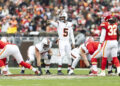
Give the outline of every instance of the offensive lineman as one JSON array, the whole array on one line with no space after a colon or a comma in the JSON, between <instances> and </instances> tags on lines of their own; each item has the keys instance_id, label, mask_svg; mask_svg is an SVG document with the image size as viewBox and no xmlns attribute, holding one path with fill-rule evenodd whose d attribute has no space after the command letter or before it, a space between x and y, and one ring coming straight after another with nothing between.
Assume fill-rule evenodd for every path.
<instances>
[{"instance_id":1,"label":"offensive lineman","mask_svg":"<svg viewBox=\"0 0 120 86\"><path fill-rule=\"evenodd\" d=\"M52 44L48 38L44 38L40 43L33 45L28 48L28 60L25 62L31 64L35 59L36 56L38 69L42 75L41 65L41 61L40 63L41 59L44 59L45 64L46 66L45 65L46 70L46 74L51 74L49 70L50 65L50 61L52 54L52 49L51 51ZM24 66L21 71L22 74L24 74L25 70Z\"/></svg>"},{"instance_id":2,"label":"offensive lineman","mask_svg":"<svg viewBox=\"0 0 120 86\"><path fill-rule=\"evenodd\" d=\"M59 38L59 44L58 42L59 49L60 57L57 58L59 59L58 66L58 75L63 75L62 70L61 72L62 64L62 59L63 59L65 55L67 55L68 61L68 71L67 72L70 70L71 64L70 51L71 53L71 47L70 38L72 41L72 48L76 47L75 46L74 34L73 33L72 24L69 22L67 20L68 17L66 12L61 12L59 16L59 21L55 22L54 21L50 21L49 20L50 24L54 25L57 29Z\"/></svg>"}]
</instances>

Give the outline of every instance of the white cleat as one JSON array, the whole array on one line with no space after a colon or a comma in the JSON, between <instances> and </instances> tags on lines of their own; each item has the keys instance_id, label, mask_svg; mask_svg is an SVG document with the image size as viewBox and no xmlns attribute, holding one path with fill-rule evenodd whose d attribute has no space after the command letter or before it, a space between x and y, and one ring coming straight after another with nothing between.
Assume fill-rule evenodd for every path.
<instances>
[{"instance_id":1,"label":"white cleat","mask_svg":"<svg viewBox=\"0 0 120 86\"><path fill-rule=\"evenodd\" d=\"M101 72L101 73L96 76L106 76L105 72Z\"/></svg>"},{"instance_id":2,"label":"white cleat","mask_svg":"<svg viewBox=\"0 0 120 86\"><path fill-rule=\"evenodd\" d=\"M74 75L74 74L73 70L70 70L68 74L69 75Z\"/></svg>"},{"instance_id":3,"label":"white cleat","mask_svg":"<svg viewBox=\"0 0 120 86\"><path fill-rule=\"evenodd\" d=\"M7 71L7 74L9 75L13 74L9 71Z\"/></svg>"},{"instance_id":4,"label":"white cleat","mask_svg":"<svg viewBox=\"0 0 120 86\"><path fill-rule=\"evenodd\" d=\"M8 75L8 71L2 71L1 74L4 75Z\"/></svg>"},{"instance_id":5,"label":"white cleat","mask_svg":"<svg viewBox=\"0 0 120 86\"><path fill-rule=\"evenodd\" d=\"M97 76L98 72L93 70L92 70L90 74L88 75L93 76Z\"/></svg>"}]
</instances>

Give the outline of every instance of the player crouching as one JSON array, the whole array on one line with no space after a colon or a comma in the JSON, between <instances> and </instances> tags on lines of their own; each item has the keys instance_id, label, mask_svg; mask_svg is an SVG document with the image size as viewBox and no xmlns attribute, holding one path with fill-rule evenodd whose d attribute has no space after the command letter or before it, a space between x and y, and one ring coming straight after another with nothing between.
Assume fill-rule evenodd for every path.
<instances>
[{"instance_id":1,"label":"player crouching","mask_svg":"<svg viewBox=\"0 0 120 86\"><path fill-rule=\"evenodd\" d=\"M74 70L77 64L80 59L83 59L84 62L89 69L91 67L88 61L87 55L88 57L89 53L89 52L85 45L86 44L81 44L79 47L75 48L71 51L71 57L73 58L73 62L70 70L68 74L71 75L75 74L74 73ZM89 38L88 37L86 41L88 42L89 40L89 42L94 40L92 39L94 38L90 37Z\"/></svg>"},{"instance_id":2,"label":"player crouching","mask_svg":"<svg viewBox=\"0 0 120 86\"><path fill-rule=\"evenodd\" d=\"M9 58L10 55L12 55L16 60L18 64L25 67L26 68L30 69L36 73L34 74L37 74L38 76L39 72L38 70L37 70L29 64L23 61L23 60L22 56L17 45L3 42L4 41L0 41L0 49L2 49L0 52L0 67L2 68L3 74L4 75L5 75L7 74L7 70L5 66L5 61L2 60L5 58Z\"/></svg>"},{"instance_id":3,"label":"player crouching","mask_svg":"<svg viewBox=\"0 0 120 86\"><path fill-rule=\"evenodd\" d=\"M26 62L30 64L35 60L35 56L36 57L38 69L40 72L40 74L44 74L42 73L41 64L41 59L44 59L45 64L46 66L45 65L46 73L47 75L51 74L49 70L50 64L50 60L52 55L52 51L51 50L52 44L48 38L44 38L41 42L35 45L30 46L28 49L28 60ZM21 74L24 74L25 70L24 66L21 71Z\"/></svg>"}]
</instances>

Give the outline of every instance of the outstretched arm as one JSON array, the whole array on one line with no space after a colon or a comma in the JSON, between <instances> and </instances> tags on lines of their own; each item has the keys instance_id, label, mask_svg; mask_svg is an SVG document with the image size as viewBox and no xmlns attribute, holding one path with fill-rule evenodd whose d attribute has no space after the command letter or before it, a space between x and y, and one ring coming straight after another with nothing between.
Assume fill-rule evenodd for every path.
<instances>
[{"instance_id":1,"label":"outstretched arm","mask_svg":"<svg viewBox=\"0 0 120 86\"><path fill-rule=\"evenodd\" d=\"M48 24L49 23L54 26L57 27L58 27L59 23L60 22L51 21L53 20L48 20Z\"/></svg>"}]
</instances>

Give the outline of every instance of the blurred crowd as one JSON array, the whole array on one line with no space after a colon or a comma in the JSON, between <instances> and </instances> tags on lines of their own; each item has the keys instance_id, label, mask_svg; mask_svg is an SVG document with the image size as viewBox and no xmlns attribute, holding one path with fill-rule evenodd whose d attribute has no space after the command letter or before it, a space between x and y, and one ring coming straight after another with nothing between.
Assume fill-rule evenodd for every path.
<instances>
[{"instance_id":1,"label":"blurred crowd","mask_svg":"<svg viewBox=\"0 0 120 86\"><path fill-rule=\"evenodd\" d=\"M74 31L78 32L87 33L88 35L92 34L97 35L100 33L99 26L104 17L110 14L118 14L119 16L120 10L120 1L118 0L0 0L0 32L9 33L27 33L32 31L45 32L56 32L56 28L53 26L47 24L47 20L51 20L51 19L56 21L58 19L59 11L64 10L68 13L68 21L70 21L72 22L74 27Z\"/></svg>"}]
</instances>

